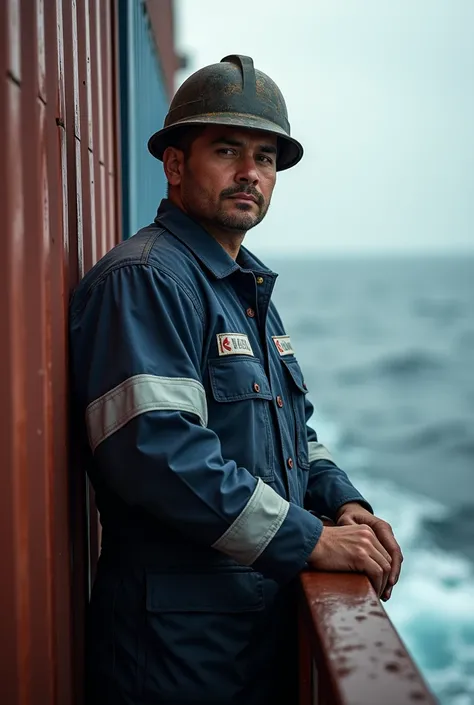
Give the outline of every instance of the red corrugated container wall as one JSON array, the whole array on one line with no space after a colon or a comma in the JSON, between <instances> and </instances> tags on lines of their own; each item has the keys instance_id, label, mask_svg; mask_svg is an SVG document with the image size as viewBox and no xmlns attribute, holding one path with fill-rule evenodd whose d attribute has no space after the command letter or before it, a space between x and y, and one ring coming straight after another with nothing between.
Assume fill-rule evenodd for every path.
<instances>
[{"instance_id":1,"label":"red corrugated container wall","mask_svg":"<svg viewBox=\"0 0 474 705\"><path fill-rule=\"evenodd\" d=\"M117 140L116 12L113 0L0 0L0 221L2 229L0 267L0 361L2 377L0 400L0 470L1 474L0 539L0 619L2 632L0 658L0 700L3 705L67 705L81 702L81 634L88 579L84 512L86 488L83 474L69 464L67 397L67 307L70 290L93 263L120 239Z\"/></svg>"}]
</instances>

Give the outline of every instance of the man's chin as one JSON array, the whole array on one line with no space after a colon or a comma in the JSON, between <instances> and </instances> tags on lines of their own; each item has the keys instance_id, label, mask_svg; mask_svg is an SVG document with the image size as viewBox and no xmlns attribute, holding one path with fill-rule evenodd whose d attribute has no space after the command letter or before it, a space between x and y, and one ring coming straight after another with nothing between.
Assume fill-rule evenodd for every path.
<instances>
[{"instance_id":1,"label":"man's chin","mask_svg":"<svg viewBox=\"0 0 474 705\"><path fill-rule=\"evenodd\" d=\"M250 218L245 220L236 220L230 228L231 229L238 232L245 232L256 226L259 222L257 218Z\"/></svg>"},{"instance_id":2,"label":"man's chin","mask_svg":"<svg viewBox=\"0 0 474 705\"><path fill-rule=\"evenodd\" d=\"M219 219L221 225L227 229L240 232L249 230L260 222L260 218L255 214L248 212L243 212L237 213L223 213Z\"/></svg>"}]
</instances>

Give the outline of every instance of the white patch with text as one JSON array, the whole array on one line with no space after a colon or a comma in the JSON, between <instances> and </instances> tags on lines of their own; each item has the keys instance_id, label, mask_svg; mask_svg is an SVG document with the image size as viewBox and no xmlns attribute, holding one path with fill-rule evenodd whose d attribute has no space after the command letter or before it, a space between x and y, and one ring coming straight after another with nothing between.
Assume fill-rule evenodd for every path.
<instances>
[{"instance_id":1,"label":"white patch with text","mask_svg":"<svg viewBox=\"0 0 474 705\"><path fill-rule=\"evenodd\" d=\"M287 355L294 354L294 351L291 344L290 336L284 335L286 336L272 336L272 338L278 351L281 356Z\"/></svg>"},{"instance_id":2,"label":"white patch with text","mask_svg":"<svg viewBox=\"0 0 474 705\"><path fill-rule=\"evenodd\" d=\"M253 356L254 355L247 335L238 333L224 333L220 334L217 334L217 340L219 356L231 355L236 354Z\"/></svg>"}]
</instances>

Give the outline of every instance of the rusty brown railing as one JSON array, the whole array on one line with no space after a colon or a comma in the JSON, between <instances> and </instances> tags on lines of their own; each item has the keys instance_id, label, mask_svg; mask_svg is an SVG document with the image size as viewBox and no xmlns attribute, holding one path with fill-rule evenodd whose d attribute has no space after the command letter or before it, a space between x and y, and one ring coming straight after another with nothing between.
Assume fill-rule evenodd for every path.
<instances>
[{"instance_id":1,"label":"rusty brown railing","mask_svg":"<svg viewBox=\"0 0 474 705\"><path fill-rule=\"evenodd\" d=\"M299 705L436 705L436 701L411 658L367 578L357 574L304 572L300 578L299 610L300 686Z\"/></svg>"}]
</instances>

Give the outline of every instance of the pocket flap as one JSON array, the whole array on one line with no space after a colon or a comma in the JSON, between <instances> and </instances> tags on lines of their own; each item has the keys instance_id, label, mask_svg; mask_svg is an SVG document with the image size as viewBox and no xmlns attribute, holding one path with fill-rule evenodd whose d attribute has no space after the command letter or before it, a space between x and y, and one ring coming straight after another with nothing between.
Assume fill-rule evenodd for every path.
<instances>
[{"instance_id":1,"label":"pocket flap","mask_svg":"<svg viewBox=\"0 0 474 705\"><path fill-rule=\"evenodd\" d=\"M259 360L242 356L241 358L214 360L209 361L209 371L211 388L216 401L223 402L230 402L249 399L260 399L269 400L273 398L265 371Z\"/></svg>"},{"instance_id":2,"label":"pocket flap","mask_svg":"<svg viewBox=\"0 0 474 705\"><path fill-rule=\"evenodd\" d=\"M306 394L308 390L305 384L302 372L298 362L295 358L286 359L282 357L281 361L285 366L289 373L294 383L301 393Z\"/></svg>"},{"instance_id":3,"label":"pocket flap","mask_svg":"<svg viewBox=\"0 0 474 705\"><path fill-rule=\"evenodd\" d=\"M233 572L235 573L193 574L147 574L146 583L146 606L148 612L193 612L236 613L261 610L264 606L263 587L263 578L259 573L251 572Z\"/></svg>"}]
</instances>

